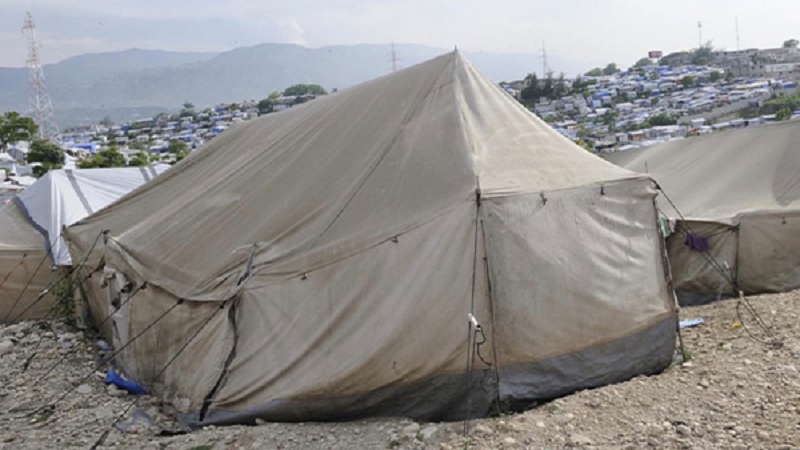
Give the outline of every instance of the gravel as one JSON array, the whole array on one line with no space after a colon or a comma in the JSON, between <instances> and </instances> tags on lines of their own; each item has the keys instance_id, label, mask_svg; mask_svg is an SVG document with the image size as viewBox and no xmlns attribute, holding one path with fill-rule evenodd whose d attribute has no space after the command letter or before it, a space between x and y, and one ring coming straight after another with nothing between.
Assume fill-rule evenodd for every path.
<instances>
[{"instance_id":1,"label":"gravel","mask_svg":"<svg viewBox=\"0 0 800 450\"><path fill-rule=\"evenodd\" d=\"M460 449L465 448L528 449L800 449L800 320L800 290L788 293L748 297L784 346L776 348L752 338L748 331L761 341L766 338L753 319L743 312L744 327L736 313L736 299L682 309L681 318L704 317L705 324L682 330L690 360L676 363L660 375L638 377L623 383L577 393L521 412L470 422L468 436L463 436L464 423L417 423L407 419L386 418L342 423L260 423L256 426L210 427L187 434L159 437L159 430L180 430L168 409L151 396L134 397L103 382L104 372L95 366L105 345L64 324L27 322L0 327L0 450L90 448L103 433L110 430L102 448L131 449ZM120 425L126 432L110 428L116 416L131 406ZM63 357L65 361L45 377L45 372ZM42 409L69 392L53 409Z\"/></svg>"}]
</instances>

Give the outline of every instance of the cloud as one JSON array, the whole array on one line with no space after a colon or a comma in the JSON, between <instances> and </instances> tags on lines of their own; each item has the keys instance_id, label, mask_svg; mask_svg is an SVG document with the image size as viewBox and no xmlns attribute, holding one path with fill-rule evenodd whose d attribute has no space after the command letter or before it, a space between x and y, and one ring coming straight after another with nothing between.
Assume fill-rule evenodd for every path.
<instances>
[{"instance_id":1,"label":"cloud","mask_svg":"<svg viewBox=\"0 0 800 450\"><path fill-rule=\"evenodd\" d=\"M675 0L668 2L633 0L505 0L494 2L482 0L278 0L194 0L183 2L156 0L2 0L4 13L0 17L0 30L20 30L25 11L32 11L40 30L66 42L52 52L62 59L71 48L77 52L138 47L177 50L217 51L266 42L286 42L315 46L363 43L415 43L447 48L457 45L467 51L540 52L544 40L550 54L580 61L616 61L621 67L632 63L652 48L667 52L695 47L698 40L697 21L703 21L703 40L713 40L715 47L735 48L736 42L734 19L738 15L742 48L779 46L786 39L796 36L796 18L800 13L800 3L783 0L761 0L757 2L742 0ZM0 37L0 66L19 61L20 51L11 37ZM80 48L80 39L86 39L86 48Z\"/></svg>"},{"instance_id":2,"label":"cloud","mask_svg":"<svg viewBox=\"0 0 800 450\"><path fill-rule=\"evenodd\" d=\"M305 35L305 32L296 20L293 19L289 20L284 20L279 22L280 30L285 33L285 41L292 44L307 46L308 44L308 40Z\"/></svg>"}]
</instances>

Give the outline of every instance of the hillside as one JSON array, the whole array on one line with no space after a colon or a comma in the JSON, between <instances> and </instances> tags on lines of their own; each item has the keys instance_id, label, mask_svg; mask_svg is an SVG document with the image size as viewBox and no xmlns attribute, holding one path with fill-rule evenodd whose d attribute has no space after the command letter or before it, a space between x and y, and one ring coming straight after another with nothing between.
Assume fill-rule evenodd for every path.
<instances>
[{"instance_id":1,"label":"hillside","mask_svg":"<svg viewBox=\"0 0 800 450\"><path fill-rule=\"evenodd\" d=\"M329 89L347 87L389 73L389 45L359 45L310 48L289 44L263 44L240 48L218 54L204 53L182 53L136 49L110 53L82 55L45 67L49 90L61 126L103 118L107 114L118 120L165 109L176 109L187 99L200 107L225 102L262 98L270 93L296 83L318 83ZM518 79L539 66L536 55L528 54L464 53L477 66L496 81ZM0 68L0 110L27 110L27 72L19 68ZM450 50L409 44L396 45L401 67L410 66ZM551 65L569 73L578 72L581 68L576 64L551 58Z\"/></svg>"}]
</instances>

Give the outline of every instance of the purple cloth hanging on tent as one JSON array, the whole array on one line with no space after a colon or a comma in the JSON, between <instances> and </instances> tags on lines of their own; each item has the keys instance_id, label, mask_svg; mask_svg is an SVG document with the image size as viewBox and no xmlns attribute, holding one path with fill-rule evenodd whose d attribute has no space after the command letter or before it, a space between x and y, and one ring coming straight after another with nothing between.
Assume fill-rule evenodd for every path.
<instances>
[{"instance_id":1,"label":"purple cloth hanging on tent","mask_svg":"<svg viewBox=\"0 0 800 450\"><path fill-rule=\"evenodd\" d=\"M707 237L701 236L691 232L686 232L686 235L684 243L686 245L692 250L700 252L704 252L709 250L709 241Z\"/></svg>"}]
</instances>

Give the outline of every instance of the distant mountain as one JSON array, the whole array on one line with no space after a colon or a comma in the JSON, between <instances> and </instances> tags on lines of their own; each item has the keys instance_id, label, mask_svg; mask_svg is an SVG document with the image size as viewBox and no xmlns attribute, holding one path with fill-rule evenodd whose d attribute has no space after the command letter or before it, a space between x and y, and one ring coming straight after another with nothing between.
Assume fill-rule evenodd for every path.
<instances>
[{"instance_id":1,"label":"distant mountain","mask_svg":"<svg viewBox=\"0 0 800 450\"><path fill-rule=\"evenodd\" d=\"M118 52L81 55L44 67L49 90L59 122L62 126L97 120L108 115L117 121L167 110L177 110L184 101L192 101L198 108L224 102L258 99L297 83L317 83L328 89L348 87L388 73L390 45L359 45L310 48L289 44L263 44L219 53L184 53L134 49ZM540 65L536 55L463 52L477 67L496 81L520 79ZM27 107L27 71L19 68L0 68L0 111L11 110L25 111ZM395 45L401 67L407 67L444 53L450 50L409 44ZM587 67L550 57L550 66L569 75L582 71Z\"/></svg>"}]
</instances>

